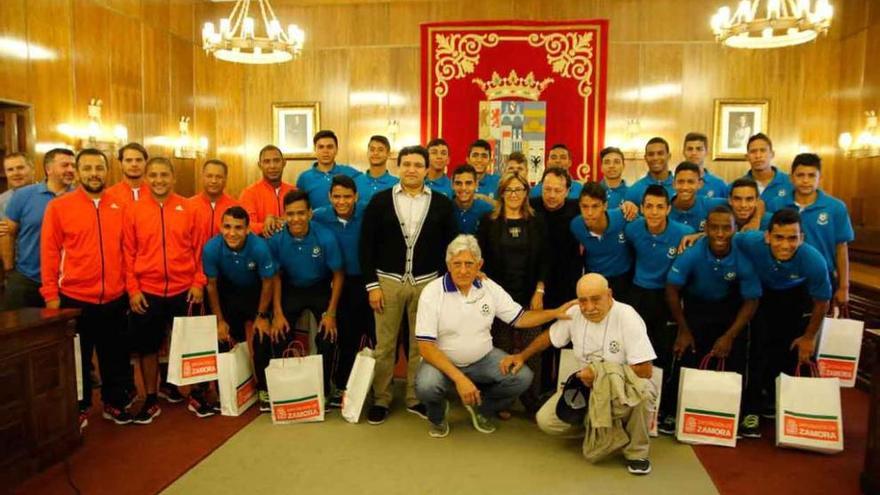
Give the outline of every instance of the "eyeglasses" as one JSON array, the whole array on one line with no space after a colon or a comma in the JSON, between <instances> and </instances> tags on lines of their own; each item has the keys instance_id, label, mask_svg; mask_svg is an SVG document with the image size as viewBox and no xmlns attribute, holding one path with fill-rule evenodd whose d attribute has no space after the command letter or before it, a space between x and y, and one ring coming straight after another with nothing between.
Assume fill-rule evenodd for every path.
<instances>
[{"instance_id":1,"label":"eyeglasses","mask_svg":"<svg viewBox=\"0 0 880 495\"><path fill-rule=\"evenodd\" d=\"M521 187L515 187L513 188L509 187L504 189L503 193L510 195L515 195L524 194L526 190L525 188Z\"/></svg>"}]
</instances>

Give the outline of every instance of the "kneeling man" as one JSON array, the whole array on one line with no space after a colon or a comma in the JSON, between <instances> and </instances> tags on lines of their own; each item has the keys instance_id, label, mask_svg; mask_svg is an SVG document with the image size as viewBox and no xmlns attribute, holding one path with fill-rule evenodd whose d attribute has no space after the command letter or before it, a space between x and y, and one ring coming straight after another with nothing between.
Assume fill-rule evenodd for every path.
<instances>
[{"instance_id":1,"label":"kneeling man","mask_svg":"<svg viewBox=\"0 0 880 495\"><path fill-rule=\"evenodd\" d=\"M491 327L495 317L517 328L528 328L537 326L557 318L567 318L566 310L574 305L574 301L552 310L525 311L498 284L488 279L477 279L482 265L481 251L475 236L459 235L448 246L446 252L447 274L429 283L420 295L416 324L416 338L423 361L416 377L416 393L420 401L426 405L430 425L429 436L444 437L449 434L449 425L446 419L447 392L454 386L463 404L470 414L474 428L483 433L495 432L495 425L489 420L497 411L505 409L530 386L534 374L526 367L510 373L502 373L500 363L509 355L492 346Z\"/></svg>"},{"instance_id":2,"label":"kneeling man","mask_svg":"<svg viewBox=\"0 0 880 495\"><path fill-rule=\"evenodd\" d=\"M581 277L576 287L578 308L571 308L567 313L568 318L561 318L520 353L509 357L501 362L502 370L516 373L531 356L544 350L552 345L561 349L570 342L581 370L577 373L584 385L591 388L592 399L596 399L600 389L593 388L599 367L609 369L602 363L612 363L630 367L633 373L625 373L641 383L631 383L636 388L645 387L644 379L652 377L652 360L657 359L648 337L645 324L633 307L613 299L607 280L599 274L591 273ZM635 474L646 474L650 472L648 427L650 415L650 400L647 396L635 405L615 405L613 419L620 419L629 441L623 448L629 472ZM584 425L572 425L561 420L555 413L563 391L557 391L537 413L536 420L541 431L553 435L571 437L585 434ZM588 441L590 434L586 435L583 454L588 457ZM595 406L595 400L591 400L591 406Z\"/></svg>"}]
</instances>

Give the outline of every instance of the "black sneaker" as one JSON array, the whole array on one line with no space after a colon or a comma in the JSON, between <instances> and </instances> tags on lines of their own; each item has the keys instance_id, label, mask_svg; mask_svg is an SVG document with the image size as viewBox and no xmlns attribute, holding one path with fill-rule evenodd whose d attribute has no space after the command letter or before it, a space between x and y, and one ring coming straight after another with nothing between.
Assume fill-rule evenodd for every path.
<instances>
[{"instance_id":1,"label":"black sneaker","mask_svg":"<svg viewBox=\"0 0 880 495\"><path fill-rule=\"evenodd\" d=\"M158 417L161 413L161 409L157 402L146 401L139 412L134 416L133 423L143 425L150 424L154 418Z\"/></svg>"},{"instance_id":2,"label":"black sneaker","mask_svg":"<svg viewBox=\"0 0 880 495\"><path fill-rule=\"evenodd\" d=\"M185 397L181 394L177 386L169 383L164 384L160 385L157 395L158 397L163 399L167 402L171 404L176 404L184 401Z\"/></svg>"},{"instance_id":3,"label":"black sneaker","mask_svg":"<svg viewBox=\"0 0 880 495\"><path fill-rule=\"evenodd\" d=\"M344 390L338 390L333 394L331 395L327 402L328 408L341 409L343 405L343 400Z\"/></svg>"},{"instance_id":4,"label":"black sneaker","mask_svg":"<svg viewBox=\"0 0 880 495\"><path fill-rule=\"evenodd\" d=\"M123 425L133 423L133 417L125 410L114 407L109 405L105 405L103 410L102 417L113 422L118 425Z\"/></svg>"},{"instance_id":5,"label":"black sneaker","mask_svg":"<svg viewBox=\"0 0 880 495\"><path fill-rule=\"evenodd\" d=\"M190 394L187 409L199 418L207 418L215 415L216 413L212 407L204 398L200 398Z\"/></svg>"},{"instance_id":6,"label":"black sneaker","mask_svg":"<svg viewBox=\"0 0 880 495\"><path fill-rule=\"evenodd\" d=\"M389 414L389 409L386 407L378 405L372 405L368 411L367 418L369 424L373 425L377 425L381 424L385 422Z\"/></svg>"},{"instance_id":7,"label":"black sneaker","mask_svg":"<svg viewBox=\"0 0 880 495\"><path fill-rule=\"evenodd\" d=\"M664 417L657 426L658 432L667 435L676 435L676 418L671 415Z\"/></svg>"},{"instance_id":8,"label":"black sneaker","mask_svg":"<svg viewBox=\"0 0 880 495\"><path fill-rule=\"evenodd\" d=\"M750 438L754 438L758 439L762 437L760 426L760 417L755 414L751 414L744 417L739 426L738 433L738 437Z\"/></svg>"},{"instance_id":9,"label":"black sneaker","mask_svg":"<svg viewBox=\"0 0 880 495\"><path fill-rule=\"evenodd\" d=\"M770 405L772 406L766 406L761 412L761 417L765 418L766 419L775 419L776 415L776 410L775 405Z\"/></svg>"},{"instance_id":10,"label":"black sneaker","mask_svg":"<svg viewBox=\"0 0 880 495\"><path fill-rule=\"evenodd\" d=\"M133 389L134 390L126 391L127 402L125 406L126 410L132 407L132 406L135 402L137 400L138 396L137 390Z\"/></svg>"},{"instance_id":11,"label":"black sneaker","mask_svg":"<svg viewBox=\"0 0 880 495\"><path fill-rule=\"evenodd\" d=\"M645 475L651 473L651 462L647 459L637 459L635 460L627 460L627 469L629 473L636 475Z\"/></svg>"},{"instance_id":12,"label":"black sneaker","mask_svg":"<svg viewBox=\"0 0 880 495\"><path fill-rule=\"evenodd\" d=\"M416 415L423 419L428 419L426 405L419 403L412 406L408 406L406 410L411 413Z\"/></svg>"}]
</instances>

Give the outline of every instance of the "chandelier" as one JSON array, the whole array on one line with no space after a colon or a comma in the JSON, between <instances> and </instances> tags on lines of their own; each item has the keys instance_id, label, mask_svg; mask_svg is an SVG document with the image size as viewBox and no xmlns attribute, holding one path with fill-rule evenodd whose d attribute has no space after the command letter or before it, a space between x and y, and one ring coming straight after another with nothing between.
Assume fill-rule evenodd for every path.
<instances>
[{"instance_id":1,"label":"chandelier","mask_svg":"<svg viewBox=\"0 0 880 495\"><path fill-rule=\"evenodd\" d=\"M727 6L721 7L711 19L710 24L717 41L734 48L774 48L800 44L813 40L820 34L825 34L829 28L833 14L833 9L828 0L816 0L811 10L812 0L740 0L735 13ZM759 8L763 2L767 6L763 9ZM762 12L765 16L759 17Z\"/></svg>"},{"instance_id":2,"label":"chandelier","mask_svg":"<svg viewBox=\"0 0 880 495\"><path fill-rule=\"evenodd\" d=\"M268 0L237 0L229 17L220 19L219 31L215 31L213 22L206 22L202 30L203 48L207 54L213 53L216 58L231 62L251 64L266 64L286 62L292 60L300 54L305 36L303 31L297 26L292 24L288 26L286 32L281 26ZM252 4L258 5L265 37L257 36L255 18L250 16Z\"/></svg>"}]
</instances>

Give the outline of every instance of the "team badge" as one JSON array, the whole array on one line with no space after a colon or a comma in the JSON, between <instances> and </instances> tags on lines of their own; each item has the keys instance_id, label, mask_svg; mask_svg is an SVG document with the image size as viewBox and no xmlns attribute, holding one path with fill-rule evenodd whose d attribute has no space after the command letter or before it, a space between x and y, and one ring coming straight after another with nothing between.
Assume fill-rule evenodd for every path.
<instances>
[{"instance_id":1,"label":"team badge","mask_svg":"<svg viewBox=\"0 0 880 495\"><path fill-rule=\"evenodd\" d=\"M626 241L626 240L624 232L620 232L618 235L618 242L622 244L627 242Z\"/></svg>"},{"instance_id":2,"label":"team badge","mask_svg":"<svg viewBox=\"0 0 880 495\"><path fill-rule=\"evenodd\" d=\"M250 270L252 271L256 269L256 262L254 261L250 261L247 266L248 270Z\"/></svg>"},{"instance_id":3,"label":"team badge","mask_svg":"<svg viewBox=\"0 0 880 495\"><path fill-rule=\"evenodd\" d=\"M484 303L481 307L481 314L484 316L489 316L490 312L490 308L489 305Z\"/></svg>"},{"instance_id":4,"label":"team badge","mask_svg":"<svg viewBox=\"0 0 880 495\"><path fill-rule=\"evenodd\" d=\"M315 258L320 257L321 255L321 250L320 246L314 246L312 252L312 257Z\"/></svg>"},{"instance_id":5,"label":"team badge","mask_svg":"<svg viewBox=\"0 0 880 495\"><path fill-rule=\"evenodd\" d=\"M614 340L612 340L609 344L609 351L613 354L620 352L620 345L618 341Z\"/></svg>"},{"instance_id":6,"label":"team badge","mask_svg":"<svg viewBox=\"0 0 880 495\"><path fill-rule=\"evenodd\" d=\"M817 224L820 225L827 225L829 220L828 213L826 212L821 212L818 216L817 220Z\"/></svg>"},{"instance_id":7,"label":"team badge","mask_svg":"<svg viewBox=\"0 0 880 495\"><path fill-rule=\"evenodd\" d=\"M667 252L667 257L671 259L676 257L676 248L674 247L670 247Z\"/></svg>"},{"instance_id":8,"label":"team badge","mask_svg":"<svg viewBox=\"0 0 880 495\"><path fill-rule=\"evenodd\" d=\"M699 227L699 231L702 232L705 230L706 220L702 220L700 223Z\"/></svg>"},{"instance_id":9,"label":"team badge","mask_svg":"<svg viewBox=\"0 0 880 495\"><path fill-rule=\"evenodd\" d=\"M711 190L706 193L706 197L710 198L714 197L715 191L713 190Z\"/></svg>"},{"instance_id":10,"label":"team badge","mask_svg":"<svg viewBox=\"0 0 880 495\"><path fill-rule=\"evenodd\" d=\"M735 279L736 277L736 272L727 272L724 277L725 279L726 280L731 281Z\"/></svg>"},{"instance_id":11,"label":"team badge","mask_svg":"<svg viewBox=\"0 0 880 495\"><path fill-rule=\"evenodd\" d=\"M786 195L786 191L784 189L780 189L778 192L778 196L780 197L784 197Z\"/></svg>"}]
</instances>

